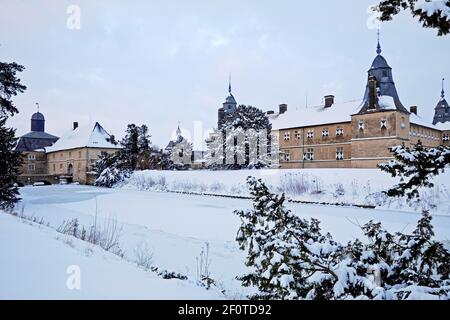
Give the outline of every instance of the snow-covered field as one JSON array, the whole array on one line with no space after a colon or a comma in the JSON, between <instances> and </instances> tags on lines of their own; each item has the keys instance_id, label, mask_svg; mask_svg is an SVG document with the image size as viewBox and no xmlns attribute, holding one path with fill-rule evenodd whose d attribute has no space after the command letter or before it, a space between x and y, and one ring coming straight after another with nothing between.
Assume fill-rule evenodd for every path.
<instances>
[{"instance_id":1,"label":"snow-covered field","mask_svg":"<svg viewBox=\"0 0 450 320\"><path fill-rule=\"evenodd\" d=\"M257 170L227 171L139 171L134 173L125 183L122 188L138 190L169 191L230 195L239 196L248 196L249 192L246 183L246 177L251 175L263 179L273 192L286 193L290 199L309 202L336 204L365 205L388 209L417 212L429 211L435 214L450 215L450 173L446 172L434 178L434 188L421 190L421 199L417 202L408 204L405 198L391 199L381 193L397 184L399 180L377 169L303 169L301 170Z\"/></svg>"},{"instance_id":2,"label":"snow-covered field","mask_svg":"<svg viewBox=\"0 0 450 320\"><path fill-rule=\"evenodd\" d=\"M50 228L24 225L19 219L0 214L0 269L0 298L157 298L215 299L224 297L217 290L208 291L196 284L198 279L197 272L200 253L209 243L211 277L216 280L219 290L226 290L225 298L245 298L250 289L242 288L235 277L246 272L244 264L245 256L239 249L234 239L241 221L233 214L233 210L250 208L252 204L250 200L139 190L129 182L124 188L106 189L75 185L36 187L21 187L22 202L19 206L25 215L43 219L56 229L63 221L77 218L83 226L93 226L97 215L97 224L104 224L107 219L115 218L122 227L120 245L125 254L125 260L95 248L93 254L86 254L87 243L73 239L73 248ZM411 232L421 214L384 208L370 209L289 203L288 207L301 217L308 218L313 217L321 220L323 229L332 233L336 240L342 242L363 236L358 226L372 220L380 221L391 231ZM225 172L146 172L145 176L152 175L156 178L164 174L167 186L182 185L188 181L193 186L202 184L206 186L221 183L224 187L218 191L238 192L227 189L238 185L243 194L246 189L244 182L249 172ZM392 179L381 174L368 174L372 171L333 171L319 170L314 172L327 186L341 181L344 186L351 186L355 178L362 185L370 178L371 188L389 185ZM146 244L153 252L153 265L159 268L187 275L189 280L164 280L149 272L145 272L129 261L133 261L135 249ZM442 210L434 219L436 239L450 243L450 214ZM67 265L80 265L82 274L82 291L76 292L65 289ZM250 172L259 175L273 185L281 179L279 175L269 175L265 172ZM183 191L201 191L195 187ZM208 189L202 192L212 192Z\"/></svg>"}]
</instances>

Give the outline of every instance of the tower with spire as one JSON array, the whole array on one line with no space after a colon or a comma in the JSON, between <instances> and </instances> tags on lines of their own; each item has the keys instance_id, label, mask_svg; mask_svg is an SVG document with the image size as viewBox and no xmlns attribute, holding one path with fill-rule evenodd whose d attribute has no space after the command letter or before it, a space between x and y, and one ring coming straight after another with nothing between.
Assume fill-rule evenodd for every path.
<instances>
[{"instance_id":1,"label":"tower with spire","mask_svg":"<svg viewBox=\"0 0 450 320\"><path fill-rule=\"evenodd\" d=\"M218 127L220 128L226 115L236 112L237 108L237 103L235 98L232 93L231 73L230 72L228 90L228 95L223 104L221 108L219 108L218 113Z\"/></svg>"},{"instance_id":2,"label":"tower with spire","mask_svg":"<svg viewBox=\"0 0 450 320\"><path fill-rule=\"evenodd\" d=\"M445 98L445 80L443 77L442 82L442 87L440 100L435 108L435 113L433 121L434 126L435 125L439 123L443 123L450 122L450 107L446 99Z\"/></svg>"},{"instance_id":3,"label":"tower with spire","mask_svg":"<svg viewBox=\"0 0 450 320\"><path fill-rule=\"evenodd\" d=\"M364 114L368 112L377 112L390 110L394 110L405 113L409 113L400 100L393 78L392 69L385 58L381 55L382 51L380 40L380 33L378 29L378 37L376 53L377 54L368 72L368 80L361 109L359 114Z\"/></svg>"}]
</instances>

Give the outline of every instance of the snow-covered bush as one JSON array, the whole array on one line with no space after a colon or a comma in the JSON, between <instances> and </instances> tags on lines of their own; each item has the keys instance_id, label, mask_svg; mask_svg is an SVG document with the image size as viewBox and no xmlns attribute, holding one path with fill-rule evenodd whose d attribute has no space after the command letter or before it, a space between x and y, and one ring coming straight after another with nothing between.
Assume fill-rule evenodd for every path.
<instances>
[{"instance_id":1,"label":"snow-covered bush","mask_svg":"<svg viewBox=\"0 0 450 320\"><path fill-rule=\"evenodd\" d=\"M418 223L416 230L410 235L399 233L392 234L382 228L380 223L370 222L361 228L368 239L366 244L357 239L344 245L333 240L332 236L321 231L319 221L314 219L308 221L300 218L284 208L285 196L272 194L262 181L249 177L248 182L254 201L252 210L234 212L241 218L242 224L236 237L241 249L247 251L246 265L251 268L251 272L239 278L245 286L256 287L260 292L250 298L257 299L423 299L450 299L450 254L441 243L431 240L434 235L430 215L425 213Z\"/></svg>"},{"instance_id":2,"label":"snow-covered bush","mask_svg":"<svg viewBox=\"0 0 450 320\"><path fill-rule=\"evenodd\" d=\"M106 168L95 181L95 185L98 186L103 187L110 188L119 183L124 181L128 174L126 171L123 171L115 167L110 167L112 168Z\"/></svg>"},{"instance_id":3,"label":"snow-covered bush","mask_svg":"<svg viewBox=\"0 0 450 320\"><path fill-rule=\"evenodd\" d=\"M378 165L381 170L389 173L394 177L401 177L401 182L386 192L389 197L402 197L406 195L409 199L419 198L419 188L423 187L430 188L434 187L432 177L441 173L450 163L450 148L444 146L428 149L424 148L420 140L412 149L403 145L390 148L396 158L387 163Z\"/></svg>"},{"instance_id":4,"label":"snow-covered bush","mask_svg":"<svg viewBox=\"0 0 450 320\"><path fill-rule=\"evenodd\" d=\"M97 173L95 184L96 186L110 188L119 183L123 181L130 176L131 172L127 163L123 158L123 154L120 152L116 154L108 154L106 153L102 154L96 162L93 170Z\"/></svg>"}]
</instances>

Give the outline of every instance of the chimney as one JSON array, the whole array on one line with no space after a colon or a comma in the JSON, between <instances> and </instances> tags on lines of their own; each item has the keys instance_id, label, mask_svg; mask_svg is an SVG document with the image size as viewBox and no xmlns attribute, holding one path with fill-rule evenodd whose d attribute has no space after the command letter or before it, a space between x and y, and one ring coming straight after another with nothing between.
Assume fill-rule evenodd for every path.
<instances>
[{"instance_id":1,"label":"chimney","mask_svg":"<svg viewBox=\"0 0 450 320\"><path fill-rule=\"evenodd\" d=\"M279 107L279 114L283 114L287 112L288 106L287 104L280 104Z\"/></svg>"},{"instance_id":2,"label":"chimney","mask_svg":"<svg viewBox=\"0 0 450 320\"><path fill-rule=\"evenodd\" d=\"M411 106L410 108L410 112L416 115L418 114L418 107L416 106Z\"/></svg>"},{"instance_id":3,"label":"chimney","mask_svg":"<svg viewBox=\"0 0 450 320\"><path fill-rule=\"evenodd\" d=\"M369 76L369 109L376 109L376 106L378 102L377 83L377 81L375 77L371 76L370 78Z\"/></svg>"},{"instance_id":4,"label":"chimney","mask_svg":"<svg viewBox=\"0 0 450 320\"><path fill-rule=\"evenodd\" d=\"M76 130L77 129L79 125L78 122L73 122L73 130Z\"/></svg>"},{"instance_id":5,"label":"chimney","mask_svg":"<svg viewBox=\"0 0 450 320\"><path fill-rule=\"evenodd\" d=\"M328 95L324 97L325 103L325 108L327 108L331 107L334 103L334 97L335 99L334 95Z\"/></svg>"}]
</instances>

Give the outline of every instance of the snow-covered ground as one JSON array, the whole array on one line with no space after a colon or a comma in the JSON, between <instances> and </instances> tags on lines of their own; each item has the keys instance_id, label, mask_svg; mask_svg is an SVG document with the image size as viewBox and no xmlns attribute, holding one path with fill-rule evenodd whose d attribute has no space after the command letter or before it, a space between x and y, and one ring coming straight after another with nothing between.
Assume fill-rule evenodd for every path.
<instances>
[{"instance_id":1,"label":"snow-covered ground","mask_svg":"<svg viewBox=\"0 0 450 320\"><path fill-rule=\"evenodd\" d=\"M2 264L0 274L0 297L18 297L29 292L29 297L47 298L56 296L78 298L110 298L119 297L178 298L189 294L189 298L218 298L217 293L196 287L198 260L201 251L209 242L211 277L215 279L220 289L226 289L226 298L244 298L250 292L234 278L246 272L244 253L239 250L235 238L240 222L238 217L233 214L233 210L250 208L252 204L250 200L170 193L153 191L142 191L128 184L127 188L107 189L75 185L35 187L21 187L22 207L25 215L42 218L55 229L65 220L77 218L82 225L93 226L96 214L99 225L114 217L123 226L120 244L125 254L125 260L133 260L135 248L146 244L153 250L153 266L187 275L189 280L185 282L155 279L154 275L146 273L133 265L103 252L90 256L84 256L86 244L78 242L74 249L61 242L51 230L22 225L10 217L1 218L2 233L0 252ZM332 233L336 240L342 242L363 236L358 226L372 220L380 221L391 231L411 231L420 217L418 213L387 209L372 209L296 204L292 203L287 205L295 213L304 218L316 218L322 221L323 229ZM92 282L92 294L54 291L55 282L64 287L65 280L60 284L56 277L66 277L66 265L79 263L72 257L78 257L87 274L100 273L114 263L107 273L100 275L98 282ZM228 186L243 184L249 172L233 172L226 177L221 172L166 172L166 185L182 180L181 175L209 186L214 181ZM436 238L447 243L450 239L450 215L441 214L434 217ZM340 181L345 185L351 185L351 180L358 178L355 173L350 177L350 172L341 171L329 172L321 171L321 180L326 181ZM391 179L381 176L371 180L372 185L388 184ZM36 263L40 270L38 275L32 270L33 275L24 277L22 273ZM107 286L110 279L120 279L115 288L120 288L120 294ZM271 176L261 172L250 172L262 175L268 181L278 181L276 175ZM359 171L359 179L367 179L369 171ZM134 283L140 275L145 279L134 288ZM40 277L34 289L32 279ZM27 286L21 284L22 279L29 281ZM48 268L44 267L54 262L55 266ZM164 285L164 290L159 291L159 284ZM185 291L177 288L184 285ZM130 274L130 282L125 275ZM198 191L192 188L185 191ZM3 265L6 258L8 263Z\"/></svg>"},{"instance_id":2,"label":"snow-covered ground","mask_svg":"<svg viewBox=\"0 0 450 320\"><path fill-rule=\"evenodd\" d=\"M406 198L394 199L389 198L382 193L397 184L399 180L377 169L303 169L301 170L257 170L223 171L139 171L134 173L121 187L125 189L162 191L166 190L184 192L204 193L243 196L248 196L249 192L246 183L246 177L251 175L263 179L273 192L285 192L290 199L311 202L336 204L337 203L375 206L380 208L416 212L427 210L435 214L450 215L450 173L446 172L434 178L435 187L430 189L421 189L421 201L408 204Z\"/></svg>"},{"instance_id":3,"label":"snow-covered ground","mask_svg":"<svg viewBox=\"0 0 450 320\"><path fill-rule=\"evenodd\" d=\"M80 240L59 234L55 230L42 226L36 225L6 214L0 214L0 299L194 299L215 299L222 298L215 292L206 290L186 281L176 280L164 280L153 273L144 271L112 254Z\"/></svg>"}]
</instances>

